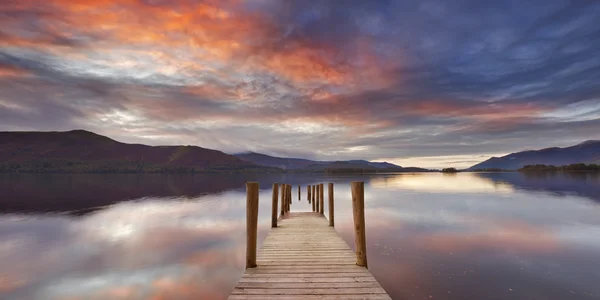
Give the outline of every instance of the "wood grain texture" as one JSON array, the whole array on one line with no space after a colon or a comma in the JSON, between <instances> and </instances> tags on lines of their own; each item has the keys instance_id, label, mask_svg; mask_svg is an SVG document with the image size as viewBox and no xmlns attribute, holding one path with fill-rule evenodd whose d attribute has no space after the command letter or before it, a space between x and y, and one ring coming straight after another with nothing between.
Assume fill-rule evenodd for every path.
<instances>
[{"instance_id":1,"label":"wood grain texture","mask_svg":"<svg viewBox=\"0 0 600 300\"><path fill-rule=\"evenodd\" d=\"M320 183L315 186L315 192L317 193L316 197L317 196L316 200L317 202L317 210L314 211L319 212L321 208L320 209L321 201L321 192L319 192L319 190L321 187Z\"/></svg>"},{"instance_id":2,"label":"wood grain texture","mask_svg":"<svg viewBox=\"0 0 600 300\"><path fill-rule=\"evenodd\" d=\"M334 226L334 184L332 183L328 183L328 197L329 217L329 226L335 227Z\"/></svg>"},{"instance_id":3,"label":"wood grain texture","mask_svg":"<svg viewBox=\"0 0 600 300\"><path fill-rule=\"evenodd\" d=\"M365 219L364 214L364 182L351 182L353 215L355 234L356 260L356 264L359 266L368 267L367 261L366 244Z\"/></svg>"},{"instance_id":4,"label":"wood grain texture","mask_svg":"<svg viewBox=\"0 0 600 300\"><path fill-rule=\"evenodd\" d=\"M319 186L320 187L319 189L320 207L320 214L323 215L324 213L324 184L321 183Z\"/></svg>"},{"instance_id":5,"label":"wood grain texture","mask_svg":"<svg viewBox=\"0 0 600 300\"><path fill-rule=\"evenodd\" d=\"M281 184L281 210L280 214L282 217L285 213L285 188L286 184Z\"/></svg>"},{"instance_id":6,"label":"wood grain texture","mask_svg":"<svg viewBox=\"0 0 600 300\"><path fill-rule=\"evenodd\" d=\"M246 215L247 223L247 238L246 261L246 268L252 268L256 267L257 247L257 225L258 219L259 187L259 183L255 182L246 182L247 198L247 217Z\"/></svg>"},{"instance_id":7,"label":"wood grain texture","mask_svg":"<svg viewBox=\"0 0 600 300\"><path fill-rule=\"evenodd\" d=\"M273 183L272 192L272 217L271 224L272 228L273 228L277 227L278 211L278 198L279 184L277 183Z\"/></svg>"},{"instance_id":8,"label":"wood grain texture","mask_svg":"<svg viewBox=\"0 0 600 300\"><path fill-rule=\"evenodd\" d=\"M311 195L312 211L314 212L316 211L315 194L315 186L313 185L311 185Z\"/></svg>"},{"instance_id":9,"label":"wood grain texture","mask_svg":"<svg viewBox=\"0 0 600 300\"><path fill-rule=\"evenodd\" d=\"M241 299L332 299L391 299L377 281L367 269L356 264L356 256L350 248L320 212L295 212L286 214L279 219L278 226L270 231L257 255L257 267L247 269L230 295L229 300ZM314 200L319 197L319 193L310 193ZM312 192L314 187L317 192L315 185L308 189Z\"/></svg>"}]
</instances>

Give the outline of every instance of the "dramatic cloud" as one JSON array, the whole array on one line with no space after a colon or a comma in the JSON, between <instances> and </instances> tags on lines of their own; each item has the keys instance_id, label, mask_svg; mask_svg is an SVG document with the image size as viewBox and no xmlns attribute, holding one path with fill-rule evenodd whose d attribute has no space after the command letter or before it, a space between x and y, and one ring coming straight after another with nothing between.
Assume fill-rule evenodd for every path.
<instances>
[{"instance_id":1,"label":"dramatic cloud","mask_svg":"<svg viewBox=\"0 0 600 300\"><path fill-rule=\"evenodd\" d=\"M252 150L278 155L294 155L322 159L352 158L381 159L433 167L451 163L462 167L492 155L530 148L564 146L600 136L600 57L596 54L600 48L600 2L588 0L514 1L376 1L154 0L8 0L0 8L0 130L47 130L88 129L123 141L153 144L195 144L228 152Z\"/></svg>"}]
</instances>

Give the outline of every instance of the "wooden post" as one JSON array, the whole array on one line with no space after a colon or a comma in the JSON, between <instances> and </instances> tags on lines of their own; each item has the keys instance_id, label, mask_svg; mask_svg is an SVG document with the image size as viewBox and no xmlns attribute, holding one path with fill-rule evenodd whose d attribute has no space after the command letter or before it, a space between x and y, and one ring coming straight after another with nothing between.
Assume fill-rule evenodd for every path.
<instances>
[{"instance_id":1,"label":"wooden post","mask_svg":"<svg viewBox=\"0 0 600 300\"><path fill-rule=\"evenodd\" d=\"M278 198L279 184L277 183L273 183L272 192L272 228L273 228L277 227L278 209Z\"/></svg>"},{"instance_id":2,"label":"wooden post","mask_svg":"<svg viewBox=\"0 0 600 300\"><path fill-rule=\"evenodd\" d=\"M319 185L317 184L315 188L316 195L315 200L317 203L317 208L316 212L319 212L319 204L321 204L321 202L319 200Z\"/></svg>"},{"instance_id":3,"label":"wooden post","mask_svg":"<svg viewBox=\"0 0 600 300\"><path fill-rule=\"evenodd\" d=\"M285 184L281 184L281 205L280 214L283 215L285 214Z\"/></svg>"},{"instance_id":4,"label":"wooden post","mask_svg":"<svg viewBox=\"0 0 600 300\"><path fill-rule=\"evenodd\" d=\"M298 201L302 200L301 199L301 187L299 184L298 189Z\"/></svg>"},{"instance_id":5,"label":"wooden post","mask_svg":"<svg viewBox=\"0 0 600 300\"><path fill-rule=\"evenodd\" d=\"M333 187L334 189L333 183L328 183L328 196L329 216L329 226L335 227L334 226L334 194Z\"/></svg>"},{"instance_id":6,"label":"wooden post","mask_svg":"<svg viewBox=\"0 0 600 300\"><path fill-rule=\"evenodd\" d=\"M311 193L312 207L312 211L314 212L316 211L315 194L315 186L313 185L311 185Z\"/></svg>"},{"instance_id":7,"label":"wooden post","mask_svg":"<svg viewBox=\"0 0 600 300\"><path fill-rule=\"evenodd\" d=\"M289 185L289 199L288 212L291 211L291 206L293 202L293 195L292 197L293 193L292 194L293 190L293 186L291 185Z\"/></svg>"},{"instance_id":8,"label":"wooden post","mask_svg":"<svg viewBox=\"0 0 600 300\"><path fill-rule=\"evenodd\" d=\"M324 215L324 184L320 184L320 214Z\"/></svg>"},{"instance_id":9,"label":"wooden post","mask_svg":"<svg viewBox=\"0 0 600 300\"><path fill-rule=\"evenodd\" d=\"M320 210L320 199L319 201L320 191L319 193L320 184L317 184L315 189L316 193L316 212L319 212Z\"/></svg>"},{"instance_id":10,"label":"wooden post","mask_svg":"<svg viewBox=\"0 0 600 300\"><path fill-rule=\"evenodd\" d=\"M259 182L247 182L246 186L247 192L247 240L246 263L246 268L256 268L257 239L257 227L258 215L259 193Z\"/></svg>"},{"instance_id":11,"label":"wooden post","mask_svg":"<svg viewBox=\"0 0 600 300\"><path fill-rule=\"evenodd\" d=\"M310 185L307 185L307 196L309 204L311 202L310 199Z\"/></svg>"},{"instance_id":12,"label":"wooden post","mask_svg":"<svg viewBox=\"0 0 600 300\"><path fill-rule=\"evenodd\" d=\"M352 202L354 222L355 234L356 258L356 265L368 268L367 262L366 243L365 223L364 210L364 182L351 182L352 198Z\"/></svg>"},{"instance_id":13,"label":"wooden post","mask_svg":"<svg viewBox=\"0 0 600 300\"><path fill-rule=\"evenodd\" d=\"M289 185L285 184L284 193L284 213L287 213L288 211L288 186Z\"/></svg>"},{"instance_id":14,"label":"wooden post","mask_svg":"<svg viewBox=\"0 0 600 300\"><path fill-rule=\"evenodd\" d=\"M290 185L288 185L288 204L287 209L288 213L289 213L291 209L292 195L292 186Z\"/></svg>"}]
</instances>

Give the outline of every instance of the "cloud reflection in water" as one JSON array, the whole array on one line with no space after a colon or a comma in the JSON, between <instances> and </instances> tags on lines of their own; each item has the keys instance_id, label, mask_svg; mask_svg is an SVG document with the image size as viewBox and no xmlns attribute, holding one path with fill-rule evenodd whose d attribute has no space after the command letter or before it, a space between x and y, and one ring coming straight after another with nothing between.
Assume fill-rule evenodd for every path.
<instances>
[{"instance_id":1,"label":"cloud reflection in water","mask_svg":"<svg viewBox=\"0 0 600 300\"><path fill-rule=\"evenodd\" d=\"M270 222L270 185L273 181L288 182L294 186L320 182L335 182L336 210L336 229L350 245L354 247L349 181L365 180L367 236L370 270L394 299L514 299L592 299L600 294L597 284L600 274L600 206L593 197L586 198L574 195L571 191L592 191L600 186L599 182L586 178L529 178L516 174L415 174L311 178L303 176L252 178L261 182L259 218L259 245L268 231ZM41 209L25 214L26 205L18 206L18 199L36 204L37 197L0 192L11 197L6 203L9 211L18 208L20 212L0 215L0 299L176 299L225 299L243 272L245 252L245 196L241 179L138 176L106 181L94 176L71 180L55 175L49 180L19 178L0 186L10 187L18 184L24 191L41 186ZM96 191L118 187L107 198L144 194L144 185L149 185L148 192L161 195L132 198L128 201L92 209L83 214L63 213L43 213L56 195L75 195L63 204L67 207L80 207L79 199L87 199L82 191L93 185ZM293 210L308 210L307 201L297 202L295 188ZM96 195L92 203L102 204L101 195ZM201 192L204 187L213 188L208 194Z\"/></svg>"}]
</instances>

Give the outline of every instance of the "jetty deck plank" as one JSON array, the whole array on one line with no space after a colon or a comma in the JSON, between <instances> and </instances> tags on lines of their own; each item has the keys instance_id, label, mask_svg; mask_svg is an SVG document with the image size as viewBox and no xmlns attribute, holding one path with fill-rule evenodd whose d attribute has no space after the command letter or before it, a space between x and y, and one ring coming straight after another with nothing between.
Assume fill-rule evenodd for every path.
<instances>
[{"instance_id":1,"label":"jetty deck plank","mask_svg":"<svg viewBox=\"0 0 600 300\"><path fill-rule=\"evenodd\" d=\"M367 269L356 265L356 257L354 253L346 243L329 224L328 220L321 214L315 212L298 212L287 214L279 219L277 227L271 230L257 254L257 268L248 268L228 298L232 300L271 299L283 299L287 300L308 299L391 299L377 281Z\"/></svg>"}]
</instances>

